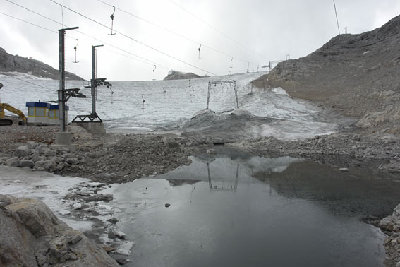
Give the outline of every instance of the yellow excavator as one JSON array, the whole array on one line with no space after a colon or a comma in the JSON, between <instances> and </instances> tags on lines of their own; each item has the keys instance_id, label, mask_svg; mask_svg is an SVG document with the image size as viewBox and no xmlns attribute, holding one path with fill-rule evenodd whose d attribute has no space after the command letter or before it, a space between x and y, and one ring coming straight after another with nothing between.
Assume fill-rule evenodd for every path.
<instances>
[{"instance_id":1,"label":"yellow excavator","mask_svg":"<svg viewBox=\"0 0 400 267\"><path fill-rule=\"evenodd\" d=\"M5 118L5 110L9 110L8 111L18 115L20 119L19 124L25 125L27 124L27 120L23 112L18 109L13 107L10 105L6 103L0 103L0 126L8 126L13 124L13 120L11 119ZM0 90L3 86L0 82Z\"/></svg>"},{"instance_id":2,"label":"yellow excavator","mask_svg":"<svg viewBox=\"0 0 400 267\"><path fill-rule=\"evenodd\" d=\"M10 105L6 103L0 103L0 126L8 126L13 124L13 120L11 119L5 118L5 110L9 110L8 111L18 115L20 119L19 124L26 125L27 121L27 120L23 112L18 109L13 107Z\"/></svg>"}]
</instances>

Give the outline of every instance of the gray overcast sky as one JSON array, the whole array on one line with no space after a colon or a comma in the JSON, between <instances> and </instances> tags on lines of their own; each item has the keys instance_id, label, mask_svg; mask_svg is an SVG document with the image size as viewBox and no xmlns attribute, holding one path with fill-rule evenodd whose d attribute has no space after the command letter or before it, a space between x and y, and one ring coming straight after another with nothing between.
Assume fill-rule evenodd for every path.
<instances>
[{"instance_id":1,"label":"gray overcast sky","mask_svg":"<svg viewBox=\"0 0 400 267\"><path fill-rule=\"evenodd\" d=\"M332 0L155 0L0 0L0 45L10 53L37 59L58 68L58 30L62 26L51 20L62 22L68 27L79 26L81 31L67 31L66 52L67 64L66 69L89 80L91 69L91 45L105 44L105 47L98 49L98 77L106 77L110 80L141 80L162 79L171 69L200 74L213 73L220 75L237 72L253 71L272 60L282 60L289 54L291 59L305 56L318 48L338 33ZM336 0L341 32L356 34L379 27L400 13L400 0ZM110 28L111 22L112 5L116 7L114 25L117 34L111 36L109 30L72 12L66 8L62 8L52 1L60 3ZM5 14L19 18L52 30L53 32L44 30L5 15ZM11 2L21 5L51 19L49 20L15 5ZM73 64L75 44L77 47L77 64ZM197 50L202 43L200 57Z\"/></svg>"}]
</instances>

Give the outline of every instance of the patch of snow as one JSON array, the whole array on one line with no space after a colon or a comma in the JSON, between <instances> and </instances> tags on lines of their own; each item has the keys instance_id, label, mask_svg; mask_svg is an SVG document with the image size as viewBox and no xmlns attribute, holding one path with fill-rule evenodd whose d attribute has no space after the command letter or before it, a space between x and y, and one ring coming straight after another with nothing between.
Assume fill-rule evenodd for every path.
<instances>
[{"instance_id":1,"label":"patch of snow","mask_svg":"<svg viewBox=\"0 0 400 267\"><path fill-rule=\"evenodd\" d=\"M279 87L280 88L273 88L272 91L273 92L278 95L284 95L288 96L287 92L285 92L287 91L283 89Z\"/></svg>"},{"instance_id":2,"label":"patch of snow","mask_svg":"<svg viewBox=\"0 0 400 267\"><path fill-rule=\"evenodd\" d=\"M118 253L122 255L130 255L131 253L132 247L133 249L134 242L130 241L124 241L119 244L119 248L115 251Z\"/></svg>"},{"instance_id":3,"label":"patch of snow","mask_svg":"<svg viewBox=\"0 0 400 267\"><path fill-rule=\"evenodd\" d=\"M73 220L67 217L70 213L68 205L64 202L63 198L69 193L68 189L82 182L87 181L87 179L74 177L63 177L49 173L12 167L2 166L0 164L0 194L10 195L16 197L35 198L42 201L62 220L75 229L86 230L90 230L92 226L92 222L84 222L76 220Z\"/></svg>"}]
</instances>

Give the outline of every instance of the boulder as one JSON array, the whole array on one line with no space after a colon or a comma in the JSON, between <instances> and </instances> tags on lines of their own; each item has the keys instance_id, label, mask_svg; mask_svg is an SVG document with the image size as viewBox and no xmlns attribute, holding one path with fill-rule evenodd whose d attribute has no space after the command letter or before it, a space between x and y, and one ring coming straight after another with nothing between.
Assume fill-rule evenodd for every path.
<instances>
[{"instance_id":1,"label":"boulder","mask_svg":"<svg viewBox=\"0 0 400 267\"><path fill-rule=\"evenodd\" d=\"M6 161L6 165L10 167L17 167L19 166L19 162L18 158L11 158L7 160Z\"/></svg>"},{"instance_id":2,"label":"boulder","mask_svg":"<svg viewBox=\"0 0 400 267\"><path fill-rule=\"evenodd\" d=\"M24 157L29 155L30 153L30 148L29 150L28 146L20 146L16 149L15 153L17 157Z\"/></svg>"},{"instance_id":3,"label":"boulder","mask_svg":"<svg viewBox=\"0 0 400 267\"><path fill-rule=\"evenodd\" d=\"M27 167L31 168L35 166L34 162L31 160L20 160L19 163L19 167Z\"/></svg>"},{"instance_id":4,"label":"boulder","mask_svg":"<svg viewBox=\"0 0 400 267\"><path fill-rule=\"evenodd\" d=\"M64 222L60 221L44 203L38 200L32 199L20 199L8 196L0 195L0 266L8 267L15 266L54 266L58 267L65 266L76 267L99 266L118 266L115 260L108 256L106 252L83 234L68 227Z\"/></svg>"}]
</instances>

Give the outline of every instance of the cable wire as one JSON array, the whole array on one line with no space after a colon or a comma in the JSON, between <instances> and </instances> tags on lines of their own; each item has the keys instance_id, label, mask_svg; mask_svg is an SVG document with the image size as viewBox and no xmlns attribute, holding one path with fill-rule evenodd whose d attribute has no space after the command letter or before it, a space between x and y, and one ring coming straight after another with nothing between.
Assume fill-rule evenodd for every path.
<instances>
[{"instance_id":1,"label":"cable wire","mask_svg":"<svg viewBox=\"0 0 400 267\"><path fill-rule=\"evenodd\" d=\"M236 46L246 53L250 53L247 50L245 46L238 41L234 39L227 34L217 28L202 18L193 13L177 3L176 1L172 0L168 0L168 1L182 10L188 14L204 24L214 31L222 36L226 39L236 44Z\"/></svg>"},{"instance_id":2,"label":"cable wire","mask_svg":"<svg viewBox=\"0 0 400 267\"><path fill-rule=\"evenodd\" d=\"M142 62L143 63L148 64L152 66L156 65L164 68L168 70L170 69L168 67L150 60L144 57L137 55L119 47L95 37L88 34L80 30L76 30L75 32L77 32L85 36L94 40L99 41L105 44L110 47L112 47L117 50L121 51L133 57L137 60ZM25 10L57 24L61 26L67 26L63 24L63 23L48 17L42 14L27 7L10 0L4 0ZM46 28L39 25L34 24L19 18L11 16L2 12L0 12L1 13L5 15L35 26L55 33L59 33L56 31L54 31ZM76 38L68 36L66 37L68 38L72 38L76 39Z\"/></svg>"},{"instance_id":3,"label":"cable wire","mask_svg":"<svg viewBox=\"0 0 400 267\"><path fill-rule=\"evenodd\" d=\"M8 17L18 20L31 25L42 29L50 32L57 33L58 33L57 31L53 30L47 28L30 22L23 19L19 18L13 16L0 11L0 15L1 14Z\"/></svg>"},{"instance_id":4,"label":"cable wire","mask_svg":"<svg viewBox=\"0 0 400 267\"><path fill-rule=\"evenodd\" d=\"M143 46L158 53L175 60L191 67L211 74L216 76L217 74L194 65L176 57L169 54L151 46L133 37L118 31L114 30L114 32ZM107 29L111 29L108 26L102 23L79 12L54 0L49 0L49 1L61 6L73 13L74 13L86 19Z\"/></svg>"},{"instance_id":5,"label":"cable wire","mask_svg":"<svg viewBox=\"0 0 400 267\"><path fill-rule=\"evenodd\" d=\"M213 47L205 43L198 40L195 40L182 34L163 26L153 22L149 20L139 16L129 11L125 10L106 2L107 1L99 0L94 0L110 7L114 7L121 12L126 14L138 20L140 20L148 24L161 29L165 31L175 35L186 40L195 44L201 44L202 46L207 48L228 58L232 58L233 56L227 53ZM234 57L241 61L246 63L250 62L248 60L240 59L242 58Z\"/></svg>"}]
</instances>

